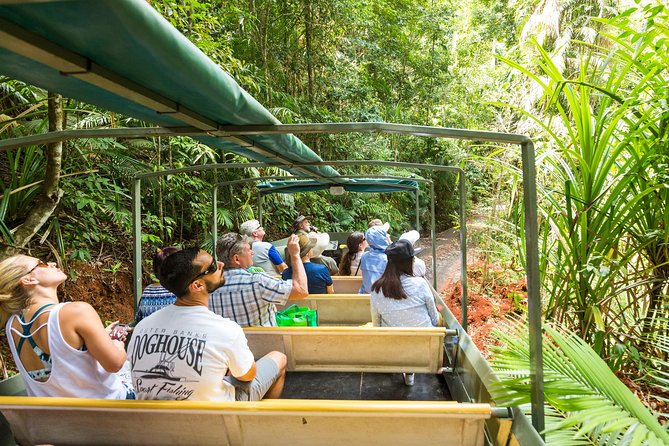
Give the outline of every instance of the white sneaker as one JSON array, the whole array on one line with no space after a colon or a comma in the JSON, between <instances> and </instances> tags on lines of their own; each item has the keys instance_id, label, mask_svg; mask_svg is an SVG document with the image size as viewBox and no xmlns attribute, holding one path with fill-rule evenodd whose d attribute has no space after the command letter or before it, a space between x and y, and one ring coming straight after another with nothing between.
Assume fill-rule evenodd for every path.
<instances>
[{"instance_id":1,"label":"white sneaker","mask_svg":"<svg viewBox=\"0 0 669 446\"><path fill-rule=\"evenodd\" d=\"M415 375L414 373L403 373L403 374L405 385L409 386L413 386L414 385Z\"/></svg>"}]
</instances>

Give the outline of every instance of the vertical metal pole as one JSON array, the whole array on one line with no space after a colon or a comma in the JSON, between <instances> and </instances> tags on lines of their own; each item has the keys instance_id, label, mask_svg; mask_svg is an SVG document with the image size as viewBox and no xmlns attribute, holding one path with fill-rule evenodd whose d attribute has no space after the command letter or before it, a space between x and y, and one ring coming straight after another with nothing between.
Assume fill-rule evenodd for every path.
<instances>
[{"instance_id":1,"label":"vertical metal pole","mask_svg":"<svg viewBox=\"0 0 669 446\"><path fill-rule=\"evenodd\" d=\"M525 228L526 261L528 301L529 340L532 423L537 432L545 439L542 433L544 429L544 395L542 341L542 314L540 290L539 251L536 180L535 155L533 141L521 143L522 155L523 181Z\"/></svg>"},{"instance_id":2,"label":"vertical metal pole","mask_svg":"<svg viewBox=\"0 0 669 446\"><path fill-rule=\"evenodd\" d=\"M262 227L263 225L263 196L259 190L258 192L258 217L259 223Z\"/></svg>"},{"instance_id":3,"label":"vertical metal pole","mask_svg":"<svg viewBox=\"0 0 669 446\"><path fill-rule=\"evenodd\" d=\"M466 216L466 188L464 172L461 170L459 173L459 177L458 181L459 185L460 203L460 242L461 264L461 276L462 298L462 320L461 324L465 332L467 332L468 310L468 297L467 274L467 239Z\"/></svg>"},{"instance_id":4,"label":"vertical metal pole","mask_svg":"<svg viewBox=\"0 0 669 446\"><path fill-rule=\"evenodd\" d=\"M218 181L216 176L214 187L212 191L212 237L213 249L212 247L213 252L212 254L215 259L216 257L217 234L218 224L217 212L218 190Z\"/></svg>"},{"instance_id":5,"label":"vertical metal pole","mask_svg":"<svg viewBox=\"0 0 669 446\"><path fill-rule=\"evenodd\" d=\"M415 191L415 215L416 221L415 226L416 230L420 232L421 228L420 227L420 204L419 200L420 194L420 189L418 186Z\"/></svg>"},{"instance_id":6,"label":"vertical metal pole","mask_svg":"<svg viewBox=\"0 0 669 446\"><path fill-rule=\"evenodd\" d=\"M431 212L431 229L432 251L432 261L433 281L433 285L436 291L437 287L437 270L436 247L436 233L435 202L434 183L430 181L430 190Z\"/></svg>"},{"instance_id":7,"label":"vertical metal pole","mask_svg":"<svg viewBox=\"0 0 669 446\"><path fill-rule=\"evenodd\" d=\"M134 264L133 273L133 284L135 301L134 305L135 313L141 296L142 286L142 263L141 240L141 179L135 179L133 183L132 196L133 238L133 260Z\"/></svg>"}]
</instances>

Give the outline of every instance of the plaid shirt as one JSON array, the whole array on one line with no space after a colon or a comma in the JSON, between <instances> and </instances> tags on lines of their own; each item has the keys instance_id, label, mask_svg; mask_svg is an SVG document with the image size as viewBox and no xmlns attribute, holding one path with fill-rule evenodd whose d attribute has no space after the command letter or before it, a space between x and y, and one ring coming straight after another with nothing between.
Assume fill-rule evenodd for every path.
<instances>
[{"instance_id":1,"label":"plaid shirt","mask_svg":"<svg viewBox=\"0 0 669 446\"><path fill-rule=\"evenodd\" d=\"M286 281L272 277L263 273L251 273L242 268L224 269L225 284L210 294L209 299L209 309L215 313L235 321L241 326L276 326L275 314L276 310L275 304L285 304L292 289L292 280Z\"/></svg>"}]
</instances>

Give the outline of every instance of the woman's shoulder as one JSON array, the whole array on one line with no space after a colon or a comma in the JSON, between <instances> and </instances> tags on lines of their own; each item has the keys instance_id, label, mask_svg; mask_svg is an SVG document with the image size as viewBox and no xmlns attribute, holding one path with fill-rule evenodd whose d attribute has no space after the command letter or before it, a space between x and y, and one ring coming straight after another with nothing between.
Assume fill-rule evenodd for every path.
<instances>
[{"instance_id":1,"label":"woman's shoulder","mask_svg":"<svg viewBox=\"0 0 669 446\"><path fill-rule=\"evenodd\" d=\"M60 312L63 316L70 317L70 316L77 317L86 317L93 313L97 314L95 310L92 305L86 302L80 301L75 301L61 304Z\"/></svg>"}]
</instances>

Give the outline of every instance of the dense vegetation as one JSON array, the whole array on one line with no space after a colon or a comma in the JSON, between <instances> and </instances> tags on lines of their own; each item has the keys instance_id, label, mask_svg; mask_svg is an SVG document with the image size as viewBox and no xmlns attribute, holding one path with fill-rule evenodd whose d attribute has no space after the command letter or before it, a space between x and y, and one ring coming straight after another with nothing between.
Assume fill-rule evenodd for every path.
<instances>
[{"instance_id":1,"label":"dense vegetation","mask_svg":"<svg viewBox=\"0 0 669 446\"><path fill-rule=\"evenodd\" d=\"M560 428L572 427L582 444L621 443L641 438L660 439L667 433L622 394L600 391L608 384L587 374L616 381L614 374L649 385L658 401L669 398L669 212L667 208L669 176L669 10L659 1L559 2L480 0L458 4L439 0L360 0L238 1L155 0L150 3L284 123L376 121L527 133L536 141L539 174L542 281L548 334L547 368L562 365L566 357L575 364L600 358L609 375L599 367L552 370L546 390L550 410ZM109 246L120 260L129 257L130 210L129 181L134 172L212 162L245 161L231 153L219 153L188 138L76 140L59 147L29 147L1 153L0 233L6 245L47 247L59 258L85 260ZM522 200L518 152L508 147L404 137L385 137L356 134L324 137L301 136L323 159L377 159L457 165L465 167L471 200L476 206L490 205L491 230L484 244L497 262L522 263ZM39 133L46 129L142 126L146 124L0 77L0 134L2 138ZM144 227L145 250L167 244L205 241L210 219L209 191L212 177L202 174L156 180L146 185ZM373 198L350 194L337 198L311 193L294 196L274 195L266 203L271 238L283 236L297 212L310 212L322 230L349 230L362 227L371 217L384 216L397 228L407 228L414 210L413 198L400 193ZM522 403L527 396L526 358L521 331L500 350L497 366L515 384L498 398ZM219 222L229 230L256 213L253 186L230 186L219 203ZM431 173L438 192L439 229L455 222L454 177ZM594 425L586 409L607 404L626 414L628 423L607 425L616 415L605 411ZM42 197L49 196L55 207L43 226L29 223ZM61 172L54 185L52 158L43 154L62 151ZM278 173L248 169L226 174L226 179ZM561 336L561 329L577 334L584 344ZM573 399L588 387L591 398ZM379 172L370 166L350 173Z\"/></svg>"}]
</instances>

